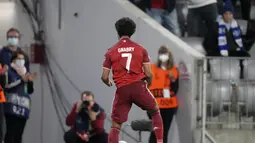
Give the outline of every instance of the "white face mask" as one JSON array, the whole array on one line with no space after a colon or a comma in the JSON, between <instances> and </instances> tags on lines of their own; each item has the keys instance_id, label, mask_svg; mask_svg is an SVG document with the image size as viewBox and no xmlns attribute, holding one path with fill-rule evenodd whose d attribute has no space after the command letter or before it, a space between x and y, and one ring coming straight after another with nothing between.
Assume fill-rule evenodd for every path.
<instances>
[{"instance_id":1,"label":"white face mask","mask_svg":"<svg viewBox=\"0 0 255 143\"><path fill-rule=\"evenodd\" d=\"M19 39L17 38L8 38L8 40L7 41L9 45L13 46L17 46L19 43Z\"/></svg>"},{"instance_id":2,"label":"white face mask","mask_svg":"<svg viewBox=\"0 0 255 143\"><path fill-rule=\"evenodd\" d=\"M23 59L21 60L16 60L15 63L17 66L21 68L22 66L23 68L25 64L25 60Z\"/></svg>"},{"instance_id":3,"label":"white face mask","mask_svg":"<svg viewBox=\"0 0 255 143\"><path fill-rule=\"evenodd\" d=\"M162 54L160 56L159 54L159 59L161 62L165 62L170 59L169 58L168 54Z\"/></svg>"}]
</instances>

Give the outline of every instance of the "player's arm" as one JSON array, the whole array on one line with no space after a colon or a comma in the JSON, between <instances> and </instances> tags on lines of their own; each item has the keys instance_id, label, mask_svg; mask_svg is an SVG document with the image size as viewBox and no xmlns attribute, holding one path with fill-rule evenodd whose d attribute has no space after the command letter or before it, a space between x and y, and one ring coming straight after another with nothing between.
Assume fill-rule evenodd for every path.
<instances>
[{"instance_id":1,"label":"player's arm","mask_svg":"<svg viewBox=\"0 0 255 143\"><path fill-rule=\"evenodd\" d=\"M106 85L110 87L111 85L112 87L112 83L109 78L110 73L110 69L107 69L103 67L103 71L102 74L101 79Z\"/></svg>"},{"instance_id":2,"label":"player's arm","mask_svg":"<svg viewBox=\"0 0 255 143\"><path fill-rule=\"evenodd\" d=\"M151 66L150 62L150 58L149 58L147 50L144 49L143 56L143 70L146 76L146 80L148 84L149 85L150 85L152 81L152 75L151 68L150 64Z\"/></svg>"},{"instance_id":3,"label":"player's arm","mask_svg":"<svg viewBox=\"0 0 255 143\"><path fill-rule=\"evenodd\" d=\"M111 85L112 87L112 83L109 78L110 74L111 66L111 61L110 57L106 52L104 61L103 65L103 69L101 79L106 85L110 87Z\"/></svg>"}]
</instances>

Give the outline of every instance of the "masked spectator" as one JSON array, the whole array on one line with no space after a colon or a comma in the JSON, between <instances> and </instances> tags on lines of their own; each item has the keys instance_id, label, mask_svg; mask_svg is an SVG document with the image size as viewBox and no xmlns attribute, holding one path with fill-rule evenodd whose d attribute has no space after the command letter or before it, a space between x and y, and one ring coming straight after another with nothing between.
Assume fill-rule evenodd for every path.
<instances>
[{"instance_id":1,"label":"masked spectator","mask_svg":"<svg viewBox=\"0 0 255 143\"><path fill-rule=\"evenodd\" d=\"M12 28L8 30L6 34L7 38L8 45L3 47L0 51L0 62L2 65L6 65L10 66L11 62L11 58L13 54L13 53L18 52L23 50L19 47L20 34L19 30L14 28ZM24 55L25 57L25 66L28 72L30 71L29 63L29 59L27 55L26 54ZM26 52L22 52L24 53Z\"/></svg>"},{"instance_id":2,"label":"masked spectator","mask_svg":"<svg viewBox=\"0 0 255 143\"><path fill-rule=\"evenodd\" d=\"M181 36L180 27L178 21L176 9L176 0L141 0L145 6L147 14L149 15L155 20L159 23L161 24L167 29L174 34L180 37Z\"/></svg>"},{"instance_id":3,"label":"masked spectator","mask_svg":"<svg viewBox=\"0 0 255 143\"><path fill-rule=\"evenodd\" d=\"M164 130L164 134L163 143L167 143L168 141L168 135L172 120L176 112L178 107L178 103L176 95L178 90L178 79L179 79L177 67L175 66L172 54L169 49L165 46L161 46L158 52L158 60L156 64L151 64L151 68L153 75L152 82L149 88L152 94L153 94L157 101L159 107L163 122ZM156 138L154 134L155 133L151 133L149 141L149 143L154 143L156 142ZM147 115L151 118L149 114Z\"/></svg>"},{"instance_id":4,"label":"masked spectator","mask_svg":"<svg viewBox=\"0 0 255 143\"><path fill-rule=\"evenodd\" d=\"M208 30L209 29L212 27L216 20L218 15L217 6L217 0L189 0L189 2L188 9L189 7L188 16L188 36L197 37L204 37L204 36Z\"/></svg>"},{"instance_id":5,"label":"masked spectator","mask_svg":"<svg viewBox=\"0 0 255 143\"><path fill-rule=\"evenodd\" d=\"M6 34L7 40L8 45L0 49L0 63L3 65L9 66L10 67L12 57L15 52L19 52L23 50L22 49L18 47L20 38L20 33L18 29L12 28L8 30ZM3 127L1 127L3 118L3 112L1 112L2 111L4 110L2 105L0 103L0 136L0 142L2 141L3 133L2 134ZM27 71L29 72L30 69L29 64L29 60L27 55L25 53L25 66Z\"/></svg>"},{"instance_id":6,"label":"masked spectator","mask_svg":"<svg viewBox=\"0 0 255 143\"><path fill-rule=\"evenodd\" d=\"M71 127L71 129L65 133L64 138L65 142L68 143L107 143L108 141L108 135L105 131L104 126L105 114L103 109L94 101L94 97L93 93L89 91L86 91L81 94L81 100L73 106L71 113L67 116L66 120L66 124Z\"/></svg>"},{"instance_id":7,"label":"masked spectator","mask_svg":"<svg viewBox=\"0 0 255 143\"><path fill-rule=\"evenodd\" d=\"M218 22L214 23L214 24L211 28L211 29L207 34L204 40L203 44L208 56L235 56L242 57L249 56L249 55L244 46L242 38L242 32L237 22L233 17L233 14L234 10L230 0L227 0L224 7L224 11L222 16L218 19Z\"/></svg>"},{"instance_id":8,"label":"masked spectator","mask_svg":"<svg viewBox=\"0 0 255 143\"><path fill-rule=\"evenodd\" d=\"M5 143L22 143L22 137L25 126L28 118L29 118L31 103L30 94L32 94L34 90L33 85L33 80L35 79L36 75L35 73L29 74L31 73L28 73L26 68L24 64L25 64L25 55L23 52L19 51L20 52L15 52L12 57L10 67L7 73L5 74L3 82L5 94L6 96L6 102L4 105L4 109L6 121L6 126Z\"/></svg>"}]
</instances>

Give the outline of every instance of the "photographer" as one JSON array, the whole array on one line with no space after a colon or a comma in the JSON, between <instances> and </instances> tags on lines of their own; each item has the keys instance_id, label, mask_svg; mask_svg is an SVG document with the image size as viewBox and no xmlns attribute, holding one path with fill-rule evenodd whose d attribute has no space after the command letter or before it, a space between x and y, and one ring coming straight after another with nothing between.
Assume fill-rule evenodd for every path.
<instances>
[{"instance_id":1,"label":"photographer","mask_svg":"<svg viewBox=\"0 0 255 143\"><path fill-rule=\"evenodd\" d=\"M103 109L94 101L94 96L92 92L88 91L84 91L81 95L81 100L74 105L70 114L67 116L66 121L67 126L71 126L71 129L65 133L64 138L65 142L68 143L107 143L108 138L108 134L106 132L105 134L104 124L105 116L106 116Z\"/></svg>"}]
</instances>

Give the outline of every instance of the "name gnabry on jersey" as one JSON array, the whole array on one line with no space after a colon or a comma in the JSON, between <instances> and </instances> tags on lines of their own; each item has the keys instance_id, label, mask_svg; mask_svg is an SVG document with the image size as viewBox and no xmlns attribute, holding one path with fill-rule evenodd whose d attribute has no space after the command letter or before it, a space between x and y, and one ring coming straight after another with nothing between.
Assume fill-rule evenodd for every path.
<instances>
[{"instance_id":1,"label":"name gnabry on jersey","mask_svg":"<svg viewBox=\"0 0 255 143\"><path fill-rule=\"evenodd\" d=\"M133 52L134 51L134 47L120 47L122 48L118 48L118 51L119 53L124 52Z\"/></svg>"}]
</instances>

